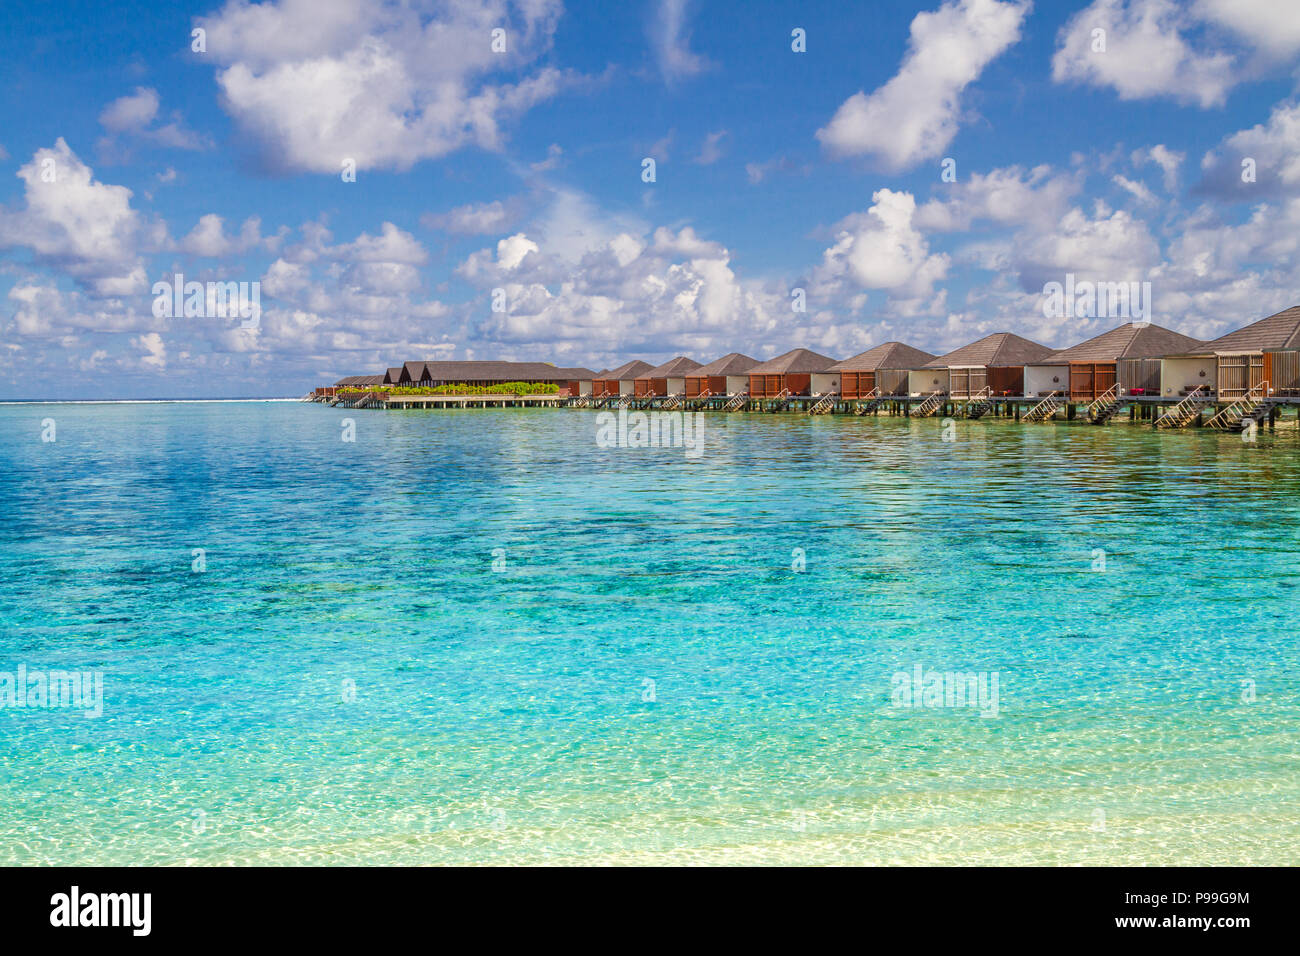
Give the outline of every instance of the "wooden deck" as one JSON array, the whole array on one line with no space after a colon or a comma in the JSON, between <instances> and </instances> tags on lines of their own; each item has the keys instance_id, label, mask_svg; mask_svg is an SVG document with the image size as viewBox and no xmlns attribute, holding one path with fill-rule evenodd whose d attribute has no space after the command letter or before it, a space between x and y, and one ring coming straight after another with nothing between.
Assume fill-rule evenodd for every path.
<instances>
[{"instance_id":1,"label":"wooden deck","mask_svg":"<svg viewBox=\"0 0 1300 956\"><path fill-rule=\"evenodd\" d=\"M924 404L935 400L933 396L885 396L868 402L825 395L748 398L735 395L709 395L705 397L662 396L474 395L395 395L373 392L364 395L309 397L303 399L348 409L401 409L550 408L703 411L751 413L837 414L906 417ZM1183 396L1131 396L1121 399L1108 420L1125 420L1154 425L1164 412L1184 402ZM1043 400L1036 396L994 396L983 398L981 417L1019 421ZM1089 403L1062 398L1060 406L1041 422L1087 421ZM972 405L972 396L943 396L932 418L964 418ZM1266 423L1271 428L1288 407L1300 409L1300 396L1273 396ZM1213 401L1189 424L1199 427L1232 402L1230 398Z\"/></svg>"}]
</instances>

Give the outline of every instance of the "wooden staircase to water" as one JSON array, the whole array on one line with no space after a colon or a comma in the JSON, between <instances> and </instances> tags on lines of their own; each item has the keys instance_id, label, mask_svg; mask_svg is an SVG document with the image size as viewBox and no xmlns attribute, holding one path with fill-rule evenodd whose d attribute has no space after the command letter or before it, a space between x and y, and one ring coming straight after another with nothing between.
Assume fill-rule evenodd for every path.
<instances>
[{"instance_id":1,"label":"wooden staircase to water","mask_svg":"<svg viewBox=\"0 0 1300 956\"><path fill-rule=\"evenodd\" d=\"M962 407L959 414L968 419L978 419L993 409L993 404L992 400L993 392L991 387L985 387L975 395L970 397Z\"/></svg>"},{"instance_id":2,"label":"wooden staircase to water","mask_svg":"<svg viewBox=\"0 0 1300 956\"><path fill-rule=\"evenodd\" d=\"M811 415L819 415L831 413L839 399L839 393L829 393L818 400L807 412Z\"/></svg>"},{"instance_id":3,"label":"wooden staircase to water","mask_svg":"<svg viewBox=\"0 0 1300 956\"><path fill-rule=\"evenodd\" d=\"M858 401L854 408L854 414L858 416L863 416L873 413L886 400L886 396L882 394L879 388L873 388L868 394Z\"/></svg>"},{"instance_id":4,"label":"wooden staircase to water","mask_svg":"<svg viewBox=\"0 0 1300 956\"><path fill-rule=\"evenodd\" d=\"M1160 416L1152 425L1156 428L1183 428L1195 421L1202 411L1213 404L1208 388L1204 386L1196 386L1183 400Z\"/></svg>"},{"instance_id":5,"label":"wooden staircase to water","mask_svg":"<svg viewBox=\"0 0 1300 956\"><path fill-rule=\"evenodd\" d=\"M918 405L909 410L909 417L925 418L935 415L945 402L946 397L944 393L939 391L934 391L929 395Z\"/></svg>"},{"instance_id":6,"label":"wooden staircase to water","mask_svg":"<svg viewBox=\"0 0 1300 956\"><path fill-rule=\"evenodd\" d=\"M1022 416L1021 421L1029 423L1044 422L1052 418L1055 414L1064 404L1064 392L1057 390L1052 391Z\"/></svg>"},{"instance_id":7,"label":"wooden staircase to water","mask_svg":"<svg viewBox=\"0 0 1300 956\"><path fill-rule=\"evenodd\" d=\"M1092 424L1104 425L1112 418L1125 403L1122 400L1121 388L1117 383L1108 389L1088 406L1087 417Z\"/></svg>"},{"instance_id":8,"label":"wooden staircase to water","mask_svg":"<svg viewBox=\"0 0 1300 956\"><path fill-rule=\"evenodd\" d=\"M1270 382L1265 381L1252 388L1243 395L1226 406L1205 422L1205 426L1221 430L1241 430L1249 426L1251 422L1258 424L1278 402L1271 394Z\"/></svg>"}]
</instances>

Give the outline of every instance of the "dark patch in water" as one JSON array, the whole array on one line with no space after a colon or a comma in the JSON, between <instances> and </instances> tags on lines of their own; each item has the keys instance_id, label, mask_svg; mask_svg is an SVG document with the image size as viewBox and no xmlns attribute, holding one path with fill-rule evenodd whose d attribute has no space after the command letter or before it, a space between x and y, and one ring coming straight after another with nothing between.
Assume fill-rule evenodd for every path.
<instances>
[{"instance_id":1,"label":"dark patch in water","mask_svg":"<svg viewBox=\"0 0 1300 956\"><path fill-rule=\"evenodd\" d=\"M1079 632L1072 632L1061 635L1056 639L1067 640L1096 640L1100 639L1100 635L1091 634Z\"/></svg>"}]
</instances>

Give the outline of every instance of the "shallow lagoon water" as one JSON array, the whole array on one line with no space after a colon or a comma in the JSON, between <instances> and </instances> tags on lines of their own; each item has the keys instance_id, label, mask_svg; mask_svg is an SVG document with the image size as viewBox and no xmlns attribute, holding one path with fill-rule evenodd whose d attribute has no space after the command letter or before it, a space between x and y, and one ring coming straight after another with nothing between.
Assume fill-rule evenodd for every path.
<instances>
[{"instance_id":1,"label":"shallow lagoon water","mask_svg":"<svg viewBox=\"0 0 1300 956\"><path fill-rule=\"evenodd\" d=\"M95 669L104 672L104 716L88 720L72 709L0 709L0 861L7 863L562 863L719 862L1224 864L1300 862L1300 645L1296 625L1300 580L1300 437L1292 426L1247 445L1236 435L1155 432L1147 426L960 422L948 443L937 420L708 414L705 456L691 461L678 449L598 448L590 410L344 411L309 404L7 405L0 415L0 669ZM998 717L967 707L896 707L890 697L895 673L925 670L998 673ZM41 442L41 419L56 419L57 442ZM356 420L356 442L342 442L341 419Z\"/></svg>"}]
</instances>

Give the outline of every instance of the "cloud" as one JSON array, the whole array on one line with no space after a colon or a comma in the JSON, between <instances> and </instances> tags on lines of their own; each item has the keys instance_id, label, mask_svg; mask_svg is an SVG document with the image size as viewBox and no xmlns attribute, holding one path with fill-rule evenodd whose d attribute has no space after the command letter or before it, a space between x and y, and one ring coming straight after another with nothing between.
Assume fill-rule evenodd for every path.
<instances>
[{"instance_id":1,"label":"cloud","mask_svg":"<svg viewBox=\"0 0 1300 956\"><path fill-rule=\"evenodd\" d=\"M1143 183L1128 178L1119 174L1112 176L1112 181L1131 195L1142 205L1158 205L1158 199L1150 189Z\"/></svg>"},{"instance_id":2,"label":"cloud","mask_svg":"<svg viewBox=\"0 0 1300 956\"><path fill-rule=\"evenodd\" d=\"M987 173L976 173L943 189L944 198L931 200L918 209L915 222L918 228L928 231L951 232L968 230L977 222L984 221L1006 226L1037 224L1048 226L1055 223L1068 207L1072 197L1080 191L1082 184L1080 177L1054 174L1049 165L1041 165L1029 171L1017 166L995 169Z\"/></svg>"},{"instance_id":3,"label":"cloud","mask_svg":"<svg viewBox=\"0 0 1300 956\"><path fill-rule=\"evenodd\" d=\"M702 144L700 152L694 161L698 165L710 165L718 161L723 155L722 143L729 134L725 129L707 134Z\"/></svg>"},{"instance_id":4,"label":"cloud","mask_svg":"<svg viewBox=\"0 0 1300 956\"><path fill-rule=\"evenodd\" d=\"M529 169L534 173L539 173L551 170L559 166L562 160L563 154L563 149L557 144L553 143L548 146L546 159L529 165Z\"/></svg>"},{"instance_id":5,"label":"cloud","mask_svg":"<svg viewBox=\"0 0 1300 956\"><path fill-rule=\"evenodd\" d=\"M1234 133L1203 157L1201 165L1202 179L1195 189L1198 193L1223 199L1253 201L1282 196L1300 196L1300 101L1276 103L1267 122ZM1243 178L1243 162L1253 163L1254 182Z\"/></svg>"},{"instance_id":6,"label":"cloud","mask_svg":"<svg viewBox=\"0 0 1300 956\"><path fill-rule=\"evenodd\" d=\"M46 277L25 276L19 279L9 291L8 297L14 308L11 324L5 330L5 338L11 340L18 337L64 341L72 340L69 351L74 353L77 336L86 332L109 333L137 332L158 329L162 323L151 314L146 297L122 298L93 297L75 290L61 290Z\"/></svg>"},{"instance_id":7,"label":"cloud","mask_svg":"<svg viewBox=\"0 0 1300 956\"><path fill-rule=\"evenodd\" d=\"M218 14L196 21L208 31L208 53L222 65L217 74L223 107L259 145L271 166L335 174L349 158L361 169L384 168L403 170L422 160L442 156L468 145L496 151L502 144L501 124L578 81L574 76L547 66L512 83L488 81L493 72L523 70L549 47L561 9L559 0L490 0L482 4L452 3L371 4L349 0L325 5L311 0L284 0L256 5L230 0ZM505 53L493 52L493 29L505 29Z\"/></svg>"},{"instance_id":8,"label":"cloud","mask_svg":"<svg viewBox=\"0 0 1300 956\"><path fill-rule=\"evenodd\" d=\"M849 216L839 224L834 244L823 252L823 261L814 272L814 284L823 295L843 295L852 290L871 289L887 291L896 310L904 314L942 309L943 294L935 295L934 285L946 277L950 262L947 254L931 253L926 239L915 223L916 206L913 194L882 189L872 195L873 205L863 214Z\"/></svg>"},{"instance_id":9,"label":"cloud","mask_svg":"<svg viewBox=\"0 0 1300 956\"><path fill-rule=\"evenodd\" d=\"M508 228L518 218L520 202L514 199L505 201L497 200L486 203L472 203L457 207L441 214L426 214L421 217L421 225L431 229L439 229L458 235L481 235L498 233Z\"/></svg>"},{"instance_id":10,"label":"cloud","mask_svg":"<svg viewBox=\"0 0 1300 956\"><path fill-rule=\"evenodd\" d=\"M1268 56L1281 59L1300 52L1300 16L1296 16L1295 4L1289 0L1196 0L1192 11L1202 19L1232 31L1258 51Z\"/></svg>"},{"instance_id":11,"label":"cloud","mask_svg":"<svg viewBox=\"0 0 1300 956\"><path fill-rule=\"evenodd\" d=\"M133 93L116 99L101 112L99 120L110 136L101 140L99 146L102 152L111 156L116 153L114 135L128 135L167 147L188 150L201 150L208 145L204 138L184 126L178 114L174 114L172 121L160 126L151 128L158 114L161 99L155 89L138 86Z\"/></svg>"},{"instance_id":12,"label":"cloud","mask_svg":"<svg viewBox=\"0 0 1300 956\"><path fill-rule=\"evenodd\" d=\"M1064 281L1065 273L1073 273L1080 279L1109 282L1151 279L1151 270L1161 262L1160 246L1144 221L1123 210L1112 210L1098 200L1091 215L1078 207L1070 209L1052 229L1033 228L1022 231L1015 238L1011 257L1012 268L1019 277L1021 286L1026 291L1040 290L1047 281Z\"/></svg>"},{"instance_id":13,"label":"cloud","mask_svg":"<svg viewBox=\"0 0 1300 956\"><path fill-rule=\"evenodd\" d=\"M101 113L99 121L109 132L140 131L152 123L157 114L160 102L158 93L151 88L139 87L132 94L121 97L109 104Z\"/></svg>"},{"instance_id":14,"label":"cloud","mask_svg":"<svg viewBox=\"0 0 1300 956\"><path fill-rule=\"evenodd\" d=\"M1058 34L1058 48L1052 60L1052 76L1057 83L1072 82L1115 89L1122 101L1164 96L1205 108L1224 104L1228 90L1241 78L1231 54L1217 50L1194 48L1186 35L1197 27L1192 11L1169 0L1098 0L1075 15ZM1094 30L1105 30L1105 52L1094 50Z\"/></svg>"},{"instance_id":15,"label":"cloud","mask_svg":"<svg viewBox=\"0 0 1300 956\"><path fill-rule=\"evenodd\" d=\"M36 261L62 270L98 295L111 296L131 294L145 289L146 275L137 250L144 233L141 217L131 206L132 191L125 187L97 182L91 168L80 161L61 137L52 148L41 148L17 174L24 183L25 206L17 211L0 210L0 247L29 249Z\"/></svg>"},{"instance_id":16,"label":"cloud","mask_svg":"<svg viewBox=\"0 0 1300 956\"><path fill-rule=\"evenodd\" d=\"M775 172L808 175L812 168L810 164L801 164L788 157L783 156L763 162L751 162L746 164L745 168L747 179L751 185L758 185Z\"/></svg>"},{"instance_id":17,"label":"cloud","mask_svg":"<svg viewBox=\"0 0 1300 956\"><path fill-rule=\"evenodd\" d=\"M131 345L138 349L142 352L140 362L142 366L162 370L167 366L166 348L160 335L156 331L131 338Z\"/></svg>"},{"instance_id":18,"label":"cloud","mask_svg":"<svg viewBox=\"0 0 1300 956\"><path fill-rule=\"evenodd\" d=\"M238 236L225 235L223 218L215 214L203 215L193 230L178 246L180 250L199 257L222 258L247 251L259 245L262 241L259 218L251 217L244 222Z\"/></svg>"},{"instance_id":19,"label":"cloud","mask_svg":"<svg viewBox=\"0 0 1300 956\"><path fill-rule=\"evenodd\" d=\"M1172 193L1177 190L1181 165L1186 157L1186 153L1173 151L1160 143L1148 149L1137 149L1131 155L1131 160L1135 166L1139 167L1146 163L1152 163L1160 167L1163 173L1163 182L1165 190Z\"/></svg>"},{"instance_id":20,"label":"cloud","mask_svg":"<svg viewBox=\"0 0 1300 956\"><path fill-rule=\"evenodd\" d=\"M649 27L649 37L662 77L669 84L695 76L711 68L712 64L705 58L689 50L691 36L687 24L689 0L659 0L658 7Z\"/></svg>"},{"instance_id":21,"label":"cloud","mask_svg":"<svg viewBox=\"0 0 1300 956\"><path fill-rule=\"evenodd\" d=\"M827 125L815 134L826 150L834 157L871 156L893 172L908 168L926 159L942 155L954 138L959 125L961 92L977 79L987 65L1020 38L1020 27L1032 4L994 0L949 0L936 11L918 13L911 23L909 47L898 74L870 95L860 90L841 105Z\"/></svg>"}]
</instances>

